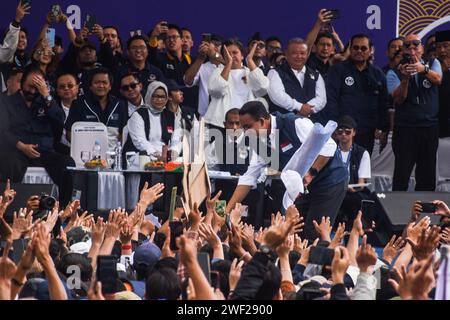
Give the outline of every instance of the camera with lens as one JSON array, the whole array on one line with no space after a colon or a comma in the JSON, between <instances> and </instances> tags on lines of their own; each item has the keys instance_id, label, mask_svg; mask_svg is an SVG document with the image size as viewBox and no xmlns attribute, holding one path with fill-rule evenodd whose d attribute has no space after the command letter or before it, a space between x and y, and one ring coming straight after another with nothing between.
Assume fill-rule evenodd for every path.
<instances>
[{"instance_id":1,"label":"camera with lens","mask_svg":"<svg viewBox=\"0 0 450 320\"><path fill-rule=\"evenodd\" d=\"M40 211L53 210L54 207L56 202L56 199L48 194L42 193L39 199L39 209Z\"/></svg>"}]
</instances>

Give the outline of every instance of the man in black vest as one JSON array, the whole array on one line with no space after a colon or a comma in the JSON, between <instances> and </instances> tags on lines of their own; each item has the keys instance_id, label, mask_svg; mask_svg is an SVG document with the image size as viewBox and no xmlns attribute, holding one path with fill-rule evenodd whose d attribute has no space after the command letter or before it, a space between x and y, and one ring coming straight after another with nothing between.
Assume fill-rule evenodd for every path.
<instances>
[{"instance_id":1,"label":"man in black vest","mask_svg":"<svg viewBox=\"0 0 450 320\"><path fill-rule=\"evenodd\" d=\"M389 130L388 111L387 107L388 101L388 95L386 85L386 77L381 69L368 62L370 58L373 46L372 42L368 36L359 34L352 37L350 44L350 55L349 59L331 67L328 73L326 85L327 95L327 105L324 110L324 115L320 115L325 121L329 120L333 120L337 121L342 115L349 115L353 117L358 125L358 132L355 138L355 142L366 149L370 154L372 153L375 139L379 139L384 146L387 142L387 137Z\"/></svg>"},{"instance_id":2,"label":"man in black vest","mask_svg":"<svg viewBox=\"0 0 450 320\"><path fill-rule=\"evenodd\" d=\"M338 144L338 153L349 173L349 187L341 208L342 220L346 222L350 222L354 220L361 207L361 201L365 199L369 199L370 193L369 189L363 186L371 177L371 161L369 153L363 148L352 141L356 135L357 124L354 119L349 116L342 116L338 122L338 127L335 133L335 138ZM356 188L355 185L361 185Z\"/></svg>"},{"instance_id":3,"label":"man in black vest","mask_svg":"<svg viewBox=\"0 0 450 320\"><path fill-rule=\"evenodd\" d=\"M439 135L438 115L439 107L439 86L442 80L442 70L439 62L436 58L428 61L422 59L424 48L418 35L412 34L405 37L403 44L404 58L396 71L392 70L388 72L388 84L389 92L393 96L396 111L393 141L393 150L396 157L393 184L393 191L404 191L408 189L409 181L412 170L416 165L416 191L434 191L436 187L436 159Z\"/></svg>"},{"instance_id":4,"label":"man in black vest","mask_svg":"<svg viewBox=\"0 0 450 320\"><path fill-rule=\"evenodd\" d=\"M238 186L227 206L227 212L231 211L238 202L239 204L256 184L262 172L269 165L274 169L283 170L289 161L305 140L313 128L313 124L309 119L300 117L291 113L270 115L261 102L252 101L244 105L240 111L240 119L242 127L250 137L257 138L259 142L258 147L252 146L252 153L249 168L239 181ZM297 200L296 204L301 214L305 216L305 237L311 240L316 239L317 235L312 222L319 219L324 215L328 215L333 223L347 191L348 175L347 171L344 167L342 161L338 156L336 144L331 138L324 147L316 161L304 178L304 186L309 190L308 194L303 195ZM262 145L266 145L267 149L263 150Z\"/></svg>"},{"instance_id":5,"label":"man in black vest","mask_svg":"<svg viewBox=\"0 0 450 320\"><path fill-rule=\"evenodd\" d=\"M324 81L318 71L312 69L306 65L308 57L308 47L305 41L296 37L289 42L286 53L286 62L269 72L268 77L270 81L270 86L268 92L271 101L270 110L272 112L286 113L291 112L307 118L311 117L322 110L326 104L326 94Z\"/></svg>"},{"instance_id":6,"label":"man in black vest","mask_svg":"<svg viewBox=\"0 0 450 320\"><path fill-rule=\"evenodd\" d=\"M445 31L437 32L436 35L436 42L438 58L441 63L443 72L442 83L439 90L440 96L439 125L440 123L440 137L445 138L450 137L450 29Z\"/></svg>"}]
</instances>

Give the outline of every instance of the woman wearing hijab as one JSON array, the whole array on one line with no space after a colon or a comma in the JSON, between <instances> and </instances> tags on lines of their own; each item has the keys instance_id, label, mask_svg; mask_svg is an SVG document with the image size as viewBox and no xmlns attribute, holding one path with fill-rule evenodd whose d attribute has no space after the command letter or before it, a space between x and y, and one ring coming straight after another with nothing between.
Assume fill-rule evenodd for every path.
<instances>
[{"instance_id":1,"label":"woman wearing hijab","mask_svg":"<svg viewBox=\"0 0 450 320\"><path fill-rule=\"evenodd\" d=\"M182 138L183 134L182 130L174 130L174 125L170 123L168 115L167 105L168 101L168 88L164 83L156 81L149 85L144 101L145 105L134 112L128 122L129 136L124 148L124 152L132 151L145 152L150 156L158 159L162 154L163 147L167 146L169 152L180 154L182 147Z\"/></svg>"}]
</instances>

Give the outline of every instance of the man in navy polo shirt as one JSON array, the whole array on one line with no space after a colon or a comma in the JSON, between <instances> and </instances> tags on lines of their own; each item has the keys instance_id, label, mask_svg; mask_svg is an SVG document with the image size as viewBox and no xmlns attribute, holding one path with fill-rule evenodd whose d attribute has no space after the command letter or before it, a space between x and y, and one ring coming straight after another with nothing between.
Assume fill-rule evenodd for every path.
<instances>
[{"instance_id":1,"label":"man in navy polo shirt","mask_svg":"<svg viewBox=\"0 0 450 320\"><path fill-rule=\"evenodd\" d=\"M152 31L149 44L149 61L161 70L165 78L175 80L179 85L184 86L184 75L193 62L193 60L190 55L183 53L182 31L176 24L168 24L165 21L158 23ZM198 86L185 88L183 90L185 100L187 105L192 106L198 105ZM166 52L158 52L158 37L163 35L165 38L165 42Z\"/></svg>"},{"instance_id":2,"label":"man in navy polo shirt","mask_svg":"<svg viewBox=\"0 0 450 320\"><path fill-rule=\"evenodd\" d=\"M375 139L379 139L384 146L387 142L387 134L389 130L388 107L388 95L386 83L386 78L382 70L369 62L373 46L372 42L368 36L359 34L352 37L350 44L350 56L348 60L337 64L331 67L328 73L326 85L327 95L327 105L324 110L324 114L319 116L325 121L332 120L337 121L342 115L348 115L355 119L358 126L358 132L355 138L355 142L366 149L370 154L372 153Z\"/></svg>"},{"instance_id":3,"label":"man in navy polo shirt","mask_svg":"<svg viewBox=\"0 0 450 320\"><path fill-rule=\"evenodd\" d=\"M442 72L441 65L437 59L423 59L424 48L418 35L412 34L405 37L403 44L403 59L397 70L390 70L387 77L389 91L393 98L396 112L395 117L395 125L392 145L395 156L395 165L393 181L393 191L407 191L412 170L416 165L416 191L434 191L436 187L436 164L439 139L439 123L438 119L439 107L439 87L442 81Z\"/></svg>"},{"instance_id":4,"label":"man in navy polo shirt","mask_svg":"<svg viewBox=\"0 0 450 320\"><path fill-rule=\"evenodd\" d=\"M348 173L341 159L337 154L337 145L331 138L324 147L310 170L304 178L304 186L309 190L309 194L303 195L297 200L296 204L301 214L305 216L305 237L313 241L317 236L312 221L321 219L324 215L330 217L333 224L347 191ZM306 139L313 128L311 120L297 116L291 113L285 114L277 113L270 115L261 102L253 101L244 105L240 111L240 121L243 129L250 134L255 133L260 141L266 140L272 155L278 147L279 156L278 160L279 164L278 170L282 171L292 157ZM227 207L227 213L235 207L236 203L240 203L255 185L263 170L272 162L272 168L274 163L273 157L263 159L261 144L256 152L253 148L249 167L247 171L240 179L237 187ZM274 144L278 137L279 143L276 147Z\"/></svg>"},{"instance_id":5,"label":"man in navy polo shirt","mask_svg":"<svg viewBox=\"0 0 450 320\"><path fill-rule=\"evenodd\" d=\"M149 84L155 81L164 81L165 78L160 69L151 64L147 61L149 54L147 43L147 38L143 36L137 35L130 38L127 43L128 57L128 61L123 65L119 67L115 73L115 79L121 79L128 74L135 74L142 85L141 94L145 96ZM119 81L114 86L114 95L115 93L118 97L120 93L120 85Z\"/></svg>"},{"instance_id":6,"label":"man in navy polo shirt","mask_svg":"<svg viewBox=\"0 0 450 320\"><path fill-rule=\"evenodd\" d=\"M98 68L93 71L90 81L90 90L85 96L75 101L72 106L65 124L65 128L67 131L67 137L70 142L70 137L72 125L77 122L100 122L106 125L108 132L109 148L114 148L118 140L121 141L122 130L126 126L128 118L128 109L126 103L110 94L112 82L112 77L109 71L103 68Z\"/></svg>"}]
</instances>

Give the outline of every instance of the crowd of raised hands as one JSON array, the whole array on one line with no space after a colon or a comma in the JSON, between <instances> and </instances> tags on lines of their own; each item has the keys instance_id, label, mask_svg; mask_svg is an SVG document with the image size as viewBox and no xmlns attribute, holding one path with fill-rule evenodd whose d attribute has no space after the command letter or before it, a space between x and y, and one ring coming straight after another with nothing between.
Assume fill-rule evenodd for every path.
<instances>
[{"instance_id":1,"label":"crowd of raised hands","mask_svg":"<svg viewBox=\"0 0 450 320\"><path fill-rule=\"evenodd\" d=\"M0 201L0 230L3 252L0 261L0 299L7 300L37 298L23 289L36 278L45 280L48 286L48 299L55 300L75 299L70 292L66 270L61 267L65 255L83 255L90 264L88 275L81 277L86 291L76 296L80 299L115 300L119 293L102 294L102 283L96 280L97 256L116 255L118 264L123 256L130 256L147 243L152 243L160 249L159 261L176 261L174 269L168 274L177 285L178 298L193 300L283 299L312 299L306 292L316 292L314 298L335 300L390 299L397 297L404 299L432 299L438 282L437 271L445 257L439 255L439 248L450 243L450 231L447 220L450 216L450 210L445 203L436 200L441 226L432 225L429 217L420 218L420 206L414 205L410 221L402 236L393 236L379 254L368 242L372 229L364 230L360 212L349 229L343 222L334 230L328 217L313 223L319 237L312 243L299 237L304 226L302 214L292 205L283 216L279 213L272 215L270 227L258 230L243 222L239 205L231 212L229 219L219 216L214 205L220 198L220 191L215 197L206 199L206 214L201 213L197 204L193 204L187 213L181 207L174 211L174 220L183 222L184 231L175 239L177 251L171 245L171 229L168 221L160 222L159 228L145 217L148 208L163 196L164 185L144 186L134 211L130 213L123 209L111 210L106 220L81 211L78 199L62 209L57 202L53 210L38 218L33 214L38 205L36 198L30 198L25 207L12 215L12 224L7 224L5 214L17 195L8 183ZM220 281L212 284L203 271L197 257L197 252L209 252L212 269L218 272ZM78 229L85 230L91 245L85 254L73 252L76 242L71 234ZM332 252L331 263L317 264L311 254L319 247ZM132 264L127 271L128 279L150 282L152 270L147 270L144 279L136 279ZM154 297L146 291L144 299L173 299L167 292ZM17 257L15 241L27 240L21 256Z\"/></svg>"}]
</instances>

